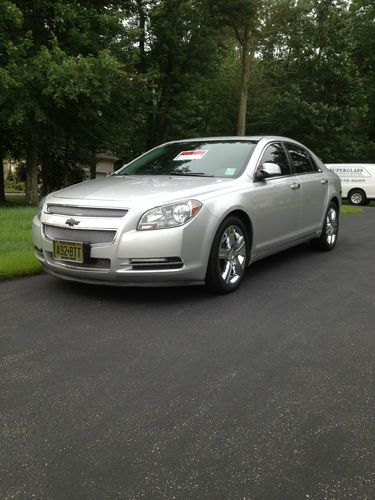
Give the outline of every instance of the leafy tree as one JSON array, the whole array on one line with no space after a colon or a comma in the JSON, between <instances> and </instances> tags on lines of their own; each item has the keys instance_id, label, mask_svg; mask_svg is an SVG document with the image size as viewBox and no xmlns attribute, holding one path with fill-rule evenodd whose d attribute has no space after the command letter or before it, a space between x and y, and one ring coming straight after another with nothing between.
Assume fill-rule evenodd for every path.
<instances>
[{"instance_id":1,"label":"leafy tree","mask_svg":"<svg viewBox=\"0 0 375 500\"><path fill-rule=\"evenodd\" d=\"M22 14L22 22L18 25L17 38L22 41L23 51L19 51L7 62L17 86L17 95L13 102L12 112L8 117L8 123L17 133L17 148L19 155L26 157L27 171L27 181L26 202L34 205L38 198L37 173L41 159L56 154L65 158L64 169L69 165L69 153L79 140L87 156L92 157L96 149L107 143L113 98L120 86L120 81L126 89L126 68L111 51L117 38L124 30L120 9L114 7L114 2L96 1L78 1L16 0L11 3Z\"/></svg>"},{"instance_id":2,"label":"leafy tree","mask_svg":"<svg viewBox=\"0 0 375 500\"><path fill-rule=\"evenodd\" d=\"M363 87L365 91L362 97L362 102L365 106L365 111L361 115L361 133L363 138L363 142L361 150L361 161L374 162L375 154L375 20L375 3L371 0L354 0L351 5L350 11L352 16L353 30L354 60L358 68L359 73L363 81Z\"/></svg>"},{"instance_id":3,"label":"leafy tree","mask_svg":"<svg viewBox=\"0 0 375 500\"><path fill-rule=\"evenodd\" d=\"M261 25L262 11L263 3L259 0L230 0L229 2L222 0L215 2L218 10L222 17L224 23L232 28L239 46L241 66L241 70L237 124L236 131L237 135L245 135L246 129L246 120L248 100L248 88L251 62L257 49L259 33Z\"/></svg>"},{"instance_id":4,"label":"leafy tree","mask_svg":"<svg viewBox=\"0 0 375 500\"><path fill-rule=\"evenodd\" d=\"M345 2L338 0L304 0L296 4L279 2L273 3L273 15L270 15L265 26L255 75L250 84L250 98L254 112L250 130L255 131L288 135L304 142L315 150L327 161L348 161L357 157L361 138L361 117L364 113L362 81L352 57L352 26L350 13Z\"/></svg>"},{"instance_id":5,"label":"leafy tree","mask_svg":"<svg viewBox=\"0 0 375 500\"><path fill-rule=\"evenodd\" d=\"M17 96L17 83L14 78L13 74L11 61L13 56L20 50L22 50L22 45L17 45L17 40L14 34L16 29L20 26L22 19L21 13L12 2L5 0L0 4L0 203L5 202L3 161L6 153L11 147L12 130L8 122L8 118L12 110L12 104Z\"/></svg>"},{"instance_id":6,"label":"leafy tree","mask_svg":"<svg viewBox=\"0 0 375 500\"><path fill-rule=\"evenodd\" d=\"M139 41L140 55L139 69L144 80L144 113L143 130L146 146L152 146L162 141L196 132L201 129L197 125L197 120L201 123L201 104L196 97L203 94L220 67L220 55L223 50L223 44L215 15L208 0L163 0L158 2L143 3L143 18L138 11L136 15L142 33L145 28L146 32Z\"/></svg>"},{"instance_id":7,"label":"leafy tree","mask_svg":"<svg viewBox=\"0 0 375 500\"><path fill-rule=\"evenodd\" d=\"M254 133L275 133L295 137L313 148L327 161L372 160L375 150L375 87L374 6L371 0L269 0L3 0L0 4L0 153L26 160L27 203L36 203L38 195L38 174L40 167L44 193L78 180L82 166L91 166L91 175L95 176L95 153L99 150L111 150L126 162L146 148L167 140L184 137ZM0 201L5 198L0 181Z\"/></svg>"}]
</instances>

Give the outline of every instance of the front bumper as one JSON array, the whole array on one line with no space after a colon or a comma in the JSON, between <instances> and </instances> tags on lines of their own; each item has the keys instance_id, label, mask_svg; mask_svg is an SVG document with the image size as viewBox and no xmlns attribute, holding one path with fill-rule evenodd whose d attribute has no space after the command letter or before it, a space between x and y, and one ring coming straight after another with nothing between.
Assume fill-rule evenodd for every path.
<instances>
[{"instance_id":1,"label":"front bumper","mask_svg":"<svg viewBox=\"0 0 375 500\"><path fill-rule=\"evenodd\" d=\"M117 220L81 219L80 230L93 231L104 229L114 229L117 234L111 243L92 244L90 250L90 261L83 264L61 261L53 259L53 239L45 232L46 225L66 231L65 217L43 213L40 221L35 215L32 225L33 242L37 259L41 261L46 271L55 276L69 280L95 284L153 286L199 284L204 282L209 254L217 221L203 206L200 213L186 225L176 228L146 231L135 230L139 216L131 217L129 213L124 219Z\"/></svg>"}]
</instances>

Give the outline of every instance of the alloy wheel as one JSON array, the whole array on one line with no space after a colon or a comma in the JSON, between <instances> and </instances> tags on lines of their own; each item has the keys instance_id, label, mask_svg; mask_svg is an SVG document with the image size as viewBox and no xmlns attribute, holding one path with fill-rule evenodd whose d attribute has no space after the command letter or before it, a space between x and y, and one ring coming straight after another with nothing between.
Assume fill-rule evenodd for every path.
<instances>
[{"instance_id":1,"label":"alloy wheel","mask_svg":"<svg viewBox=\"0 0 375 500\"><path fill-rule=\"evenodd\" d=\"M245 236L241 228L235 225L230 225L225 229L220 242L218 255L221 277L226 284L235 284L243 275L246 263L246 243Z\"/></svg>"},{"instance_id":2,"label":"alloy wheel","mask_svg":"<svg viewBox=\"0 0 375 500\"><path fill-rule=\"evenodd\" d=\"M337 211L332 207L330 207L327 213L326 220L326 238L327 242L330 246L334 245L337 237L338 230L338 226Z\"/></svg>"}]
</instances>

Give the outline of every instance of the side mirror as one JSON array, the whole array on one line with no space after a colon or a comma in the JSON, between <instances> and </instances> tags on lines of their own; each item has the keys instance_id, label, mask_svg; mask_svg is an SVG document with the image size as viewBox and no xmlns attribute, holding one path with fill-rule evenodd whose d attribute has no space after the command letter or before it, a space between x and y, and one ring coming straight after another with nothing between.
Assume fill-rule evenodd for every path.
<instances>
[{"instance_id":1,"label":"side mirror","mask_svg":"<svg viewBox=\"0 0 375 500\"><path fill-rule=\"evenodd\" d=\"M282 174L280 166L278 164L270 162L264 162L263 164L258 167L255 178L259 180L260 179L281 175Z\"/></svg>"}]
</instances>

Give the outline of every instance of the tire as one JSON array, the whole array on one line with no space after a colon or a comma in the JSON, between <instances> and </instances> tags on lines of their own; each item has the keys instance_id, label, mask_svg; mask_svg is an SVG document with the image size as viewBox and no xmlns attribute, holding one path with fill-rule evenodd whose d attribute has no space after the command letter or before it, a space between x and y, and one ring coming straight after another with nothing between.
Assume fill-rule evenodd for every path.
<instances>
[{"instance_id":1,"label":"tire","mask_svg":"<svg viewBox=\"0 0 375 500\"><path fill-rule=\"evenodd\" d=\"M349 192L348 197L349 203L352 205L365 205L367 204L367 200L366 193L361 189L354 189Z\"/></svg>"},{"instance_id":2,"label":"tire","mask_svg":"<svg viewBox=\"0 0 375 500\"><path fill-rule=\"evenodd\" d=\"M237 216L229 216L220 226L214 238L210 253L205 280L207 286L212 292L223 294L230 293L236 290L240 285L244 276L249 259L250 253L250 240L244 223Z\"/></svg>"},{"instance_id":3,"label":"tire","mask_svg":"<svg viewBox=\"0 0 375 500\"><path fill-rule=\"evenodd\" d=\"M339 211L337 206L335 203L331 202L327 210L323 227L321 235L319 237L312 240L310 242L313 248L322 251L328 251L332 250L335 246L337 241L339 226Z\"/></svg>"}]
</instances>

